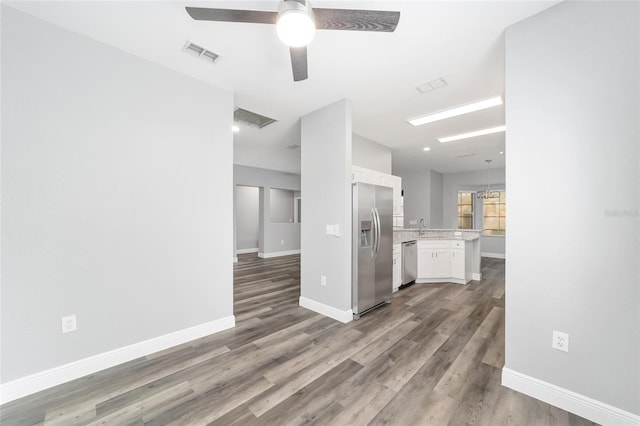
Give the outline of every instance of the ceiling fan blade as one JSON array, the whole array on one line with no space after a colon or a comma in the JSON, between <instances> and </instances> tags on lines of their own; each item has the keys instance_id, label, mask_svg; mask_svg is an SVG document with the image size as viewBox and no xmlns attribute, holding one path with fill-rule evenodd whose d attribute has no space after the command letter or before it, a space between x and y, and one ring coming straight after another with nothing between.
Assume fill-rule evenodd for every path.
<instances>
[{"instance_id":1,"label":"ceiling fan blade","mask_svg":"<svg viewBox=\"0 0 640 426\"><path fill-rule=\"evenodd\" d=\"M392 32L396 29L400 16L400 12L394 11L352 10L354 9L335 9L313 8L314 15L317 29L336 30L371 31L380 32Z\"/></svg>"},{"instance_id":2,"label":"ceiling fan blade","mask_svg":"<svg viewBox=\"0 0 640 426\"><path fill-rule=\"evenodd\" d=\"M307 58L307 49L305 45L301 47L290 47L290 53L292 66L293 76L293 81L300 81L308 79Z\"/></svg>"},{"instance_id":3,"label":"ceiling fan blade","mask_svg":"<svg viewBox=\"0 0 640 426\"><path fill-rule=\"evenodd\" d=\"M185 7L187 13L195 20L230 22L253 23L276 24L278 12L246 10L222 9L191 7Z\"/></svg>"}]
</instances>

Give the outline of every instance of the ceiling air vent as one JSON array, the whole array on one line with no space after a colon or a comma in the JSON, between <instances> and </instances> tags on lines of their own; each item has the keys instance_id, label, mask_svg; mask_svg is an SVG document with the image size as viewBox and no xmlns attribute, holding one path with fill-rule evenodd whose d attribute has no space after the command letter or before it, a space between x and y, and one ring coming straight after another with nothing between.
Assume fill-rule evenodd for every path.
<instances>
[{"instance_id":1,"label":"ceiling air vent","mask_svg":"<svg viewBox=\"0 0 640 426\"><path fill-rule=\"evenodd\" d=\"M186 53L199 57L210 63L215 63L219 59L220 55L208 50L189 41L187 41L182 50Z\"/></svg>"},{"instance_id":2,"label":"ceiling air vent","mask_svg":"<svg viewBox=\"0 0 640 426\"><path fill-rule=\"evenodd\" d=\"M297 144L293 144L291 145L286 147L287 149L292 150L299 149L300 147L301 146Z\"/></svg>"},{"instance_id":3,"label":"ceiling air vent","mask_svg":"<svg viewBox=\"0 0 640 426\"><path fill-rule=\"evenodd\" d=\"M469 153L465 154L462 154L457 156L457 158L464 158L471 157L477 155L474 153Z\"/></svg>"},{"instance_id":4,"label":"ceiling air vent","mask_svg":"<svg viewBox=\"0 0 640 426\"><path fill-rule=\"evenodd\" d=\"M423 94L436 89L443 87L447 85L447 82L442 78L440 78L421 85L416 87L416 88L419 92Z\"/></svg>"},{"instance_id":5,"label":"ceiling air vent","mask_svg":"<svg viewBox=\"0 0 640 426\"><path fill-rule=\"evenodd\" d=\"M241 108L237 108L234 112L234 121L260 128L262 128L272 123L276 122L276 120Z\"/></svg>"}]
</instances>

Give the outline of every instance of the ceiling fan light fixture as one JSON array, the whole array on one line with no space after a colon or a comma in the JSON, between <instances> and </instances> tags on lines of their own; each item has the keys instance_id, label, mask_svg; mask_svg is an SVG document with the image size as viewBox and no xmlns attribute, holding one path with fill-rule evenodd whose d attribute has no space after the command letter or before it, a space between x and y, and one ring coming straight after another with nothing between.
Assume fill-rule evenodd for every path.
<instances>
[{"instance_id":1,"label":"ceiling fan light fixture","mask_svg":"<svg viewBox=\"0 0 640 426\"><path fill-rule=\"evenodd\" d=\"M300 47L305 46L310 43L314 36L315 32L315 24L311 9L308 5L304 5L294 0L290 0L281 2L278 13L277 28L277 35L283 43L291 47Z\"/></svg>"}]
</instances>

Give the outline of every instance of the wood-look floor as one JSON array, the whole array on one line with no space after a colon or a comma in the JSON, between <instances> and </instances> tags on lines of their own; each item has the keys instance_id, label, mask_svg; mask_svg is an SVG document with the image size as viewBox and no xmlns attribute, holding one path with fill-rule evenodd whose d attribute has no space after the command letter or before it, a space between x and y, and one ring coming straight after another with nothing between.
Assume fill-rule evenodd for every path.
<instances>
[{"instance_id":1,"label":"wood-look floor","mask_svg":"<svg viewBox=\"0 0 640 426\"><path fill-rule=\"evenodd\" d=\"M90 424L137 425L291 425L307 424L330 425L592 425L584 419L500 386L500 374L504 361L504 260L483 259L483 280L466 286L454 284L418 284L394 294L392 303L348 324L343 324L299 307L299 255L265 260L250 254L240 256L235 269L235 313L238 327L106 370L2 406L1 425L86 425Z\"/></svg>"}]
</instances>

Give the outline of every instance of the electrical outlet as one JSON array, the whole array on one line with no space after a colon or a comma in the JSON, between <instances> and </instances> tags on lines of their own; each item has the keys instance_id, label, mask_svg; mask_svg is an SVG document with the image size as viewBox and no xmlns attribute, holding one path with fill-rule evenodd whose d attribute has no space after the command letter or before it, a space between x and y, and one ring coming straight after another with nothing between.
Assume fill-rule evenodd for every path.
<instances>
[{"instance_id":1,"label":"electrical outlet","mask_svg":"<svg viewBox=\"0 0 640 426\"><path fill-rule=\"evenodd\" d=\"M321 278L320 281L321 286L326 287L327 283L326 282L326 276L323 275L319 278Z\"/></svg>"},{"instance_id":2,"label":"electrical outlet","mask_svg":"<svg viewBox=\"0 0 640 426\"><path fill-rule=\"evenodd\" d=\"M285 244L285 240L281 240L281 245L284 245Z\"/></svg>"},{"instance_id":3,"label":"electrical outlet","mask_svg":"<svg viewBox=\"0 0 640 426\"><path fill-rule=\"evenodd\" d=\"M569 334L553 330L552 348L565 352L569 352Z\"/></svg>"},{"instance_id":4,"label":"electrical outlet","mask_svg":"<svg viewBox=\"0 0 640 426\"><path fill-rule=\"evenodd\" d=\"M75 331L77 329L76 316L77 315L70 315L72 316L67 316L62 318L61 322L62 328L62 333L66 333Z\"/></svg>"}]
</instances>

